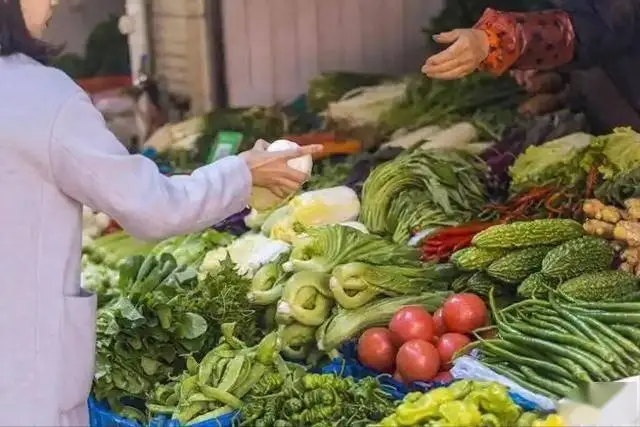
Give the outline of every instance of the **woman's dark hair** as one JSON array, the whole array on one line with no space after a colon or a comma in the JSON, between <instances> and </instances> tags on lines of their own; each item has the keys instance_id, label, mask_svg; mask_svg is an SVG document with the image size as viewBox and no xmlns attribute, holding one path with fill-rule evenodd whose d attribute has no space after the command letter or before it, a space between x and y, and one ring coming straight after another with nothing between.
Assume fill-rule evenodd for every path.
<instances>
[{"instance_id":1,"label":"woman's dark hair","mask_svg":"<svg viewBox=\"0 0 640 427\"><path fill-rule=\"evenodd\" d=\"M55 53L55 49L50 46L46 43L33 37L28 30L23 16L19 0L0 0L0 56L8 56L17 53L21 53L26 55L41 63L46 64L51 56Z\"/></svg>"}]
</instances>

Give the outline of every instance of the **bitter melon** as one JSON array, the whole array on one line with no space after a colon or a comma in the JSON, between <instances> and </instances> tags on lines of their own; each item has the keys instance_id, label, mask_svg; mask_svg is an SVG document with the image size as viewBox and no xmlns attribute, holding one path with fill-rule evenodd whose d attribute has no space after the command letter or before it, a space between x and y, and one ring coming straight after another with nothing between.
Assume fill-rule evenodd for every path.
<instances>
[{"instance_id":1,"label":"bitter melon","mask_svg":"<svg viewBox=\"0 0 640 427\"><path fill-rule=\"evenodd\" d=\"M474 246L490 249L505 249L520 248L543 245L557 244L578 238L584 235L582 225L578 222L568 219L542 219L538 220L497 225L489 228L475 235L472 242Z\"/></svg>"},{"instance_id":2,"label":"bitter melon","mask_svg":"<svg viewBox=\"0 0 640 427\"><path fill-rule=\"evenodd\" d=\"M451 256L450 261L463 271L472 271L483 270L506 253L506 250L496 249L489 249L474 247L462 249L456 252Z\"/></svg>"},{"instance_id":3,"label":"bitter melon","mask_svg":"<svg viewBox=\"0 0 640 427\"><path fill-rule=\"evenodd\" d=\"M484 272L479 271L473 274L469 279L466 287L465 292L470 292L482 296L488 296L492 288L494 289L494 295L498 296L504 294L504 285L498 283Z\"/></svg>"},{"instance_id":4,"label":"bitter melon","mask_svg":"<svg viewBox=\"0 0 640 427\"><path fill-rule=\"evenodd\" d=\"M632 274L625 271L617 270L608 270L599 272L587 273L564 282L558 288L559 291L568 296L579 300L596 302L599 301L620 299L638 290L638 278Z\"/></svg>"},{"instance_id":5,"label":"bitter melon","mask_svg":"<svg viewBox=\"0 0 640 427\"><path fill-rule=\"evenodd\" d=\"M587 273L606 270L610 267L614 257L614 251L609 242L606 240L596 237L587 236L569 241L551 250L543 260L541 271L546 275L561 280L566 280Z\"/></svg>"},{"instance_id":6,"label":"bitter melon","mask_svg":"<svg viewBox=\"0 0 640 427\"><path fill-rule=\"evenodd\" d=\"M530 275L518 286L517 291L518 296L525 298L544 298L547 296L550 289L554 289L558 286L558 281L548 277L539 271Z\"/></svg>"},{"instance_id":7,"label":"bitter melon","mask_svg":"<svg viewBox=\"0 0 640 427\"><path fill-rule=\"evenodd\" d=\"M487 272L490 276L507 283L519 283L531 274L540 271L543 259L554 246L538 246L534 247L526 248L516 250L508 254L494 262L488 267Z\"/></svg>"}]
</instances>

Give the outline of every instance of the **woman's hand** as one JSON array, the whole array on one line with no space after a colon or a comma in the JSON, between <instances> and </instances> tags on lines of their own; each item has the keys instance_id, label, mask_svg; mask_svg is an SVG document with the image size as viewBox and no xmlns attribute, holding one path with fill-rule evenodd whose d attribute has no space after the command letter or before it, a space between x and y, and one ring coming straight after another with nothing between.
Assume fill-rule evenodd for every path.
<instances>
[{"instance_id":1,"label":"woman's hand","mask_svg":"<svg viewBox=\"0 0 640 427\"><path fill-rule=\"evenodd\" d=\"M422 68L422 72L431 78L451 80L464 77L475 71L487 57L489 52L489 40L485 32L481 30L471 29L457 29L452 31L439 34L433 37L435 41L442 44L452 44L448 48L443 51L428 58Z\"/></svg>"},{"instance_id":2,"label":"woman's hand","mask_svg":"<svg viewBox=\"0 0 640 427\"><path fill-rule=\"evenodd\" d=\"M259 139L251 150L244 152L239 155L246 163L251 173L253 185L266 188L279 197L285 197L289 194L299 189L300 187L309 177L308 175L291 168L287 165L287 161L304 155L309 155L322 151L322 145L310 145L301 147L297 150L282 151L276 152L267 152L268 142Z\"/></svg>"}]
</instances>

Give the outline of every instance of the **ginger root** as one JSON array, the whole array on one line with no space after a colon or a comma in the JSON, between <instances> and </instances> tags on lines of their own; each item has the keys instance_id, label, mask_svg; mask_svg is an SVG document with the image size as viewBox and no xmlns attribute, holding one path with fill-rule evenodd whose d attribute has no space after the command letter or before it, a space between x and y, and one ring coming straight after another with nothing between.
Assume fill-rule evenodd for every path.
<instances>
[{"instance_id":1,"label":"ginger root","mask_svg":"<svg viewBox=\"0 0 640 427\"><path fill-rule=\"evenodd\" d=\"M635 266L640 263L640 247L631 247L624 250L620 256L621 260L625 262Z\"/></svg>"},{"instance_id":2,"label":"ginger root","mask_svg":"<svg viewBox=\"0 0 640 427\"><path fill-rule=\"evenodd\" d=\"M625 201L625 207L626 207L629 218L635 220L640 220L640 199L629 199Z\"/></svg>"},{"instance_id":3,"label":"ginger root","mask_svg":"<svg viewBox=\"0 0 640 427\"><path fill-rule=\"evenodd\" d=\"M586 199L583 204L583 211L585 215L589 218L594 219L600 219L595 217L600 210L607 206L598 199Z\"/></svg>"},{"instance_id":4,"label":"ginger root","mask_svg":"<svg viewBox=\"0 0 640 427\"><path fill-rule=\"evenodd\" d=\"M607 205L596 199L589 199L584 202L583 207L583 211L587 217L594 219L601 220L613 224L625 218L625 212L614 206Z\"/></svg>"},{"instance_id":5,"label":"ginger root","mask_svg":"<svg viewBox=\"0 0 640 427\"><path fill-rule=\"evenodd\" d=\"M640 246L640 223L636 222L626 221L619 221L615 226L613 232L613 237L617 240L626 242L628 246L633 247Z\"/></svg>"},{"instance_id":6,"label":"ginger root","mask_svg":"<svg viewBox=\"0 0 640 427\"><path fill-rule=\"evenodd\" d=\"M593 219L589 219L584 223L583 228L587 234L599 236L605 238L610 239L614 237L614 230L616 226L612 224L599 220Z\"/></svg>"}]
</instances>

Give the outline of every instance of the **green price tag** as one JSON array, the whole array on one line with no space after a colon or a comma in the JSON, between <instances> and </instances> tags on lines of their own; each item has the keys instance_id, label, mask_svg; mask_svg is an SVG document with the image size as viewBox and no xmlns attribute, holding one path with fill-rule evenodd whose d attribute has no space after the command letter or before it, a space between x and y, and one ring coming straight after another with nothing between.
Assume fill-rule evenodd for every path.
<instances>
[{"instance_id":1,"label":"green price tag","mask_svg":"<svg viewBox=\"0 0 640 427\"><path fill-rule=\"evenodd\" d=\"M239 132L227 131L221 131L217 134L215 142L210 149L207 161L211 163L227 156L236 154L244 138L243 134Z\"/></svg>"}]
</instances>

